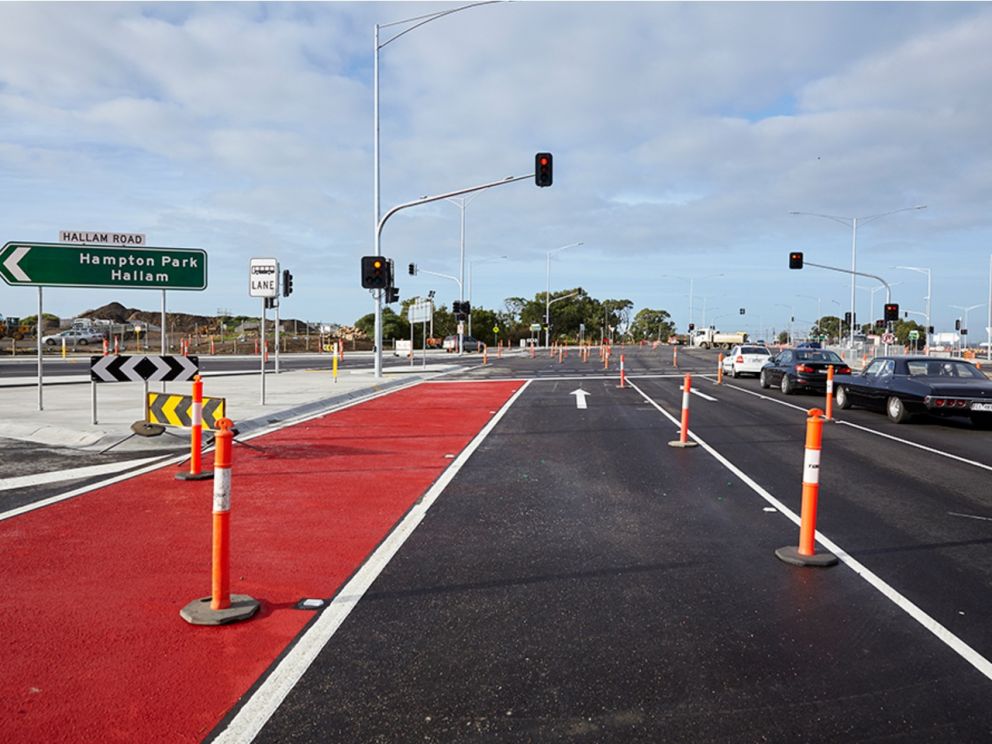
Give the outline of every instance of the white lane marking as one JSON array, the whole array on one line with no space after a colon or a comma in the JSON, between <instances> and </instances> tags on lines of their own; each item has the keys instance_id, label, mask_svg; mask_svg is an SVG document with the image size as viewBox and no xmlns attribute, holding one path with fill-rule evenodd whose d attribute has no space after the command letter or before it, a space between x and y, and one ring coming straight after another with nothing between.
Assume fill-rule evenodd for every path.
<instances>
[{"instance_id":1,"label":"white lane marking","mask_svg":"<svg viewBox=\"0 0 992 744\"><path fill-rule=\"evenodd\" d=\"M816 540L862 578L985 676L992 681L992 663L880 578L817 529L815 533ZM798 526L802 523L800 517L764 489L737 467L690 430L688 435L717 460L765 500ZM632 384L633 388L674 424L678 421L636 386Z\"/></svg>"},{"instance_id":2,"label":"white lane marking","mask_svg":"<svg viewBox=\"0 0 992 744\"><path fill-rule=\"evenodd\" d=\"M862 431L916 448L947 458L986 470L992 471L992 466L940 450L851 422L834 418L834 423L858 429ZM761 399L806 412L808 409L733 385L727 386Z\"/></svg>"},{"instance_id":3,"label":"white lane marking","mask_svg":"<svg viewBox=\"0 0 992 744\"><path fill-rule=\"evenodd\" d=\"M232 742L251 742L290 692L382 571L421 522L429 509L483 441L530 384L529 379L512 396L443 473L423 497L418 501L346 584L342 588L319 617L300 638L238 712L224 731L213 740L225 744Z\"/></svg>"},{"instance_id":4,"label":"white lane marking","mask_svg":"<svg viewBox=\"0 0 992 744\"><path fill-rule=\"evenodd\" d=\"M718 400L718 399L702 392L694 388L690 388L690 392L709 401L714 402Z\"/></svg>"},{"instance_id":5,"label":"white lane marking","mask_svg":"<svg viewBox=\"0 0 992 744\"><path fill-rule=\"evenodd\" d=\"M585 391L580 388L569 394L576 396L576 403L577 409L587 409L586 397L591 394Z\"/></svg>"},{"instance_id":6,"label":"white lane marking","mask_svg":"<svg viewBox=\"0 0 992 744\"><path fill-rule=\"evenodd\" d=\"M988 517L976 515L972 515L960 513L952 512L947 512L948 515L979 520L986 521L992 521L992 517Z\"/></svg>"},{"instance_id":7,"label":"white lane marking","mask_svg":"<svg viewBox=\"0 0 992 744\"><path fill-rule=\"evenodd\" d=\"M115 473L159 460L164 460L168 455L154 456L113 463L42 473L0 479L0 491L36 486L45 484Z\"/></svg>"}]
</instances>

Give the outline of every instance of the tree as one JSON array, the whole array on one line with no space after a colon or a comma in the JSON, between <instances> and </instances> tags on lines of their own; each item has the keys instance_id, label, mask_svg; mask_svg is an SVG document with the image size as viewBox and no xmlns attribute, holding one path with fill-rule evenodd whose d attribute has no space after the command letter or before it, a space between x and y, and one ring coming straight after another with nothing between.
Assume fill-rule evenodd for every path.
<instances>
[{"instance_id":1,"label":"tree","mask_svg":"<svg viewBox=\"0 0 992 744\"><path fill-rule=\"evenodd\" d=\"M410 327L406 318L398 315L390 307L385 306L382 313L382 331L383 339L398 339L409 338L410 332ZM368 338L372 338L374 334L375 313L369 313L355 321L354 326Z\"/></svg>"},{"instance_id":2,"label":"tree","mask_svg":"<svg viewBox=\"0 0 992 744\"><path fill-rule=\"evenodd\" d=\"M635 340L654 340L667 341L670 336L675 333L675 325L670 319L670 315L667 311L644 308L637 313L631 326L631 334Z\"/></svg>"},{"instance_id":3,"label":"tree","mask_svg":"<svg viewBox=\"0 0 992 744\"><path fill-rule=\"evenodd\" d=\"M777 339L779 344L787 344L789 341L789 332L786 330L782 330L778 335Z\"/></svg>"}]
</instances>

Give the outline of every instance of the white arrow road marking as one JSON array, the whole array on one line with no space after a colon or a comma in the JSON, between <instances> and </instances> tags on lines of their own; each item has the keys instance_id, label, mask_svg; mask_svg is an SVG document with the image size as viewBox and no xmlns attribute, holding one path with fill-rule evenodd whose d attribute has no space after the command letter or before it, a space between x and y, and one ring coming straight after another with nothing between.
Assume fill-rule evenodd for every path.
<instances>
[{"instance_id":1,"label":"white arrow road marking","mask_svg":"<svg viewBox=\"0 0 992 744\"><path fill-rule=\"evenodd\" d=\"M580 388L576 390L569 393L576 396L576 401L577 409L587 409L586 397L590 395L589 393L585 391Z\"/></svg>"},{"instance_id":2,"label":"white arrow road marking","mask_svg":"<svg viewBox=\"0 0 992 744\"><path fill-rule=\"evenodd\" d=\"M19 281L29 282L31 279L18 264L32 248L26 246L21 246L14 249L10 256L4 262L4 267Z\"/></svg>"},{"instance_id":3,"label":"white arrow road marking","mask_svg":"<svg viewBox=\"0 0 992 744\"><path fill-rule=\"evenodd\" d=\"M41 485L49 483L78 479L114 473L146 464L161 458L163 456L156 456L100 465L84 467L30 475L0 479L0 491Z\"/></svg>"}]
</instances>

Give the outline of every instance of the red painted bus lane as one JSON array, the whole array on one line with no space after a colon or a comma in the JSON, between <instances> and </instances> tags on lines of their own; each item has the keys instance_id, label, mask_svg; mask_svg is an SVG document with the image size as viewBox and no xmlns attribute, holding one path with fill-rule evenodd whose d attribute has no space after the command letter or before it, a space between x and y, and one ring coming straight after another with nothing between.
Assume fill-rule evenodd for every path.
<instances>
[{"instance_id":1,"label":"red painted bus lane","mask_svg":"<svg viewBox=\"0 0 992 744\"><path fill-rule=\"evenodd\" d=\"M231 591L260 599L262 606L255 620L223 627L190 626L178 616L181 606L210 592L211 483L176 481L168 467L0 523L0 551L4 583L0 627L3 672L0 676L0 727L5 741L199 741L241 698L314 615L294 608L301 597L331 597L427 489L521 384L514 382L420 385L257 438L234 450L231 531Z\"/></svg>"}]
</instances>

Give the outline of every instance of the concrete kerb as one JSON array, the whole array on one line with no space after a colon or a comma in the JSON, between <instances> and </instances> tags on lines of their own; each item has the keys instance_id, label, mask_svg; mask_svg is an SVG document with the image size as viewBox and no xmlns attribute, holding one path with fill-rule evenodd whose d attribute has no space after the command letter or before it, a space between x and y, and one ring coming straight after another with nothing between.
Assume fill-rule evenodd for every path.
<instances>
[{"instance_id":1,"label":"concrete kerb","mask_svg":"<svg viewBox=\"0 0 992 744\"><path fill-rule=\"evenodd\" d=\"M33 442L44 445L98 452L114 445L117 451L159 449L167 451L189 450L188 430L176 429L163 436L152 438L132 436L131 424L142 416L142 383L121 383L100 386L100 425L90 425L90 385L61 386L46 395L46 410L36 411L34 396L17 389L0 389L0 437ZM228 415L236 421L239 437L267 429L294 419L310 416L381 392L460 371L459 366L439 365L412 374L407 371L376 380L370 371L340 377L336 385L325 371L290 371L268 377L267 384L267 403L262 407L258 400L259 381L256 376L213 377L206 381L206 395L227 399ZM188 383L168 383L167 392L188 395ZM160 389L160 383L152 383L152 390Z\"/></svg>"}]
</instances>

